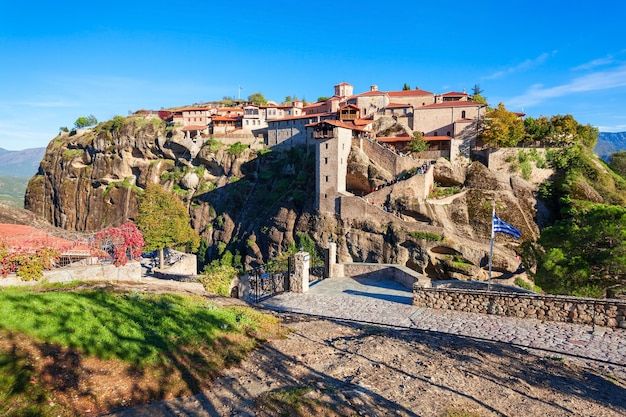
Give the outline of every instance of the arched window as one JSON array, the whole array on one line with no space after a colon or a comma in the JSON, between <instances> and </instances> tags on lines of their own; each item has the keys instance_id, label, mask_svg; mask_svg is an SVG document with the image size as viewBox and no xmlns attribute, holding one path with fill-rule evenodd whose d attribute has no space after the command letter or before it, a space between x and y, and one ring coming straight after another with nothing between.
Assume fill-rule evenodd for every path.
<instances>
[{"instance_id":1,"label":"arched window","mask_svg":"<svg viewBox=\"0 0 626 417\"><path fill-rule=\"evenodd\" d=\"M461 116L462 118L466 118L466 111L463 110Z\"/></svg>"}]
</instances>

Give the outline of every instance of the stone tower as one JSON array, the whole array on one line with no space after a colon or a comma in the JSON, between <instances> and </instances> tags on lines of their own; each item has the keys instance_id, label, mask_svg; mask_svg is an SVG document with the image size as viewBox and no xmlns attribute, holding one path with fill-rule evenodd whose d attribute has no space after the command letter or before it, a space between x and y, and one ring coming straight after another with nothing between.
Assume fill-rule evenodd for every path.
<instances>
[{"instance_id":1,"label":"stone tower","mask_svg":"<svg viewBox=\"0 0 626 417\"><path fill-rule=\"evenodd\" d=\"M341 83L334 86L334 95L342 98L346 98L352 96L353 94L353 87L351 84L344 82Z\"/></svg>"},{"instance_id":2,"label":"stone tower","mask_svg":"<svg viewBox=\"0 0 626 417\"><path fill-rule=\"evenodd\" d=\"M336 201L338 196L346 193L346 182L348 159L352 142L352 130L346 127L340 122L332 120L328 120L317 123L313 128L313 136L316 148L316 208L321 212L334 214L336 210Z\"/></svg>"}]
</instances>

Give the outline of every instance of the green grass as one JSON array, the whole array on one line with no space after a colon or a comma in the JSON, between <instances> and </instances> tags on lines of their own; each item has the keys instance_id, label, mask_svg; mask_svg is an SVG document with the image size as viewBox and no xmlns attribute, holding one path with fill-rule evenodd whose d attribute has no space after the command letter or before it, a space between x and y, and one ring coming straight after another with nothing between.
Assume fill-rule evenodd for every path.
<instances>
[{"instance_id":1,"label":"green grass","mask_svg":"<svg viewBox=\"0 0 626 417\"><path fill-rule=\"evenodd\" d=\"M135 291L126 293L95 289L78 289L77 284L63 286L39 286L31 288L7 288L0 290L0 416L21 416L66 417L83 415L85 409L77 409L67 398L84 397L76 386L60 387L53 378L71 375L44 362L39 352L55 347L67 352L75 352L79 364L88 356L100 358L99 366L100 372L108 372L111 380L124 376L129 372L155 385L157 390L137 393L137 401L148 401L186 392L188 396L208 387L208 382L223 368L239 362L266 336L279 334L278 319L246 307L232 307L220 308L200 297L165 294L145 294ZM118 363L125 363L127 367L119 368ZM54 356L56 362L64 358ZM122 404L110 403L114 407Z\"/></svg>"},{"instance_id":2,"label":"green grass","mask_svg":"<svg viewBox=\"0 0 626 417\"><path fill-rule=\"evenodd\" d=\"M445 240L443 236L435 233L430 232L418 231L413 231L409 233L411 237L412 237L419 240L425 240L431 242L436 242Z\"/></svg>"},{"instance_id":3,"label":"green grass","mask_svg":"<svg viewBox=\"0 0 626 417\"><path fill-rule=\"evenodd\" d=\"M163 360L163 355L168 356L179 352L181 346L192 346L209 344L225 333L243 333L260 324L248 318L246 312L228 308L218 309L201 299L169 294L155 295L134 293L126 294L94 290L71 292L43 292L6 289L0 291L0 329L25 334L38 340L78 349L88 355L104 359L115 358L127 363L143 366Z\"/></svg>"}]
</instances>

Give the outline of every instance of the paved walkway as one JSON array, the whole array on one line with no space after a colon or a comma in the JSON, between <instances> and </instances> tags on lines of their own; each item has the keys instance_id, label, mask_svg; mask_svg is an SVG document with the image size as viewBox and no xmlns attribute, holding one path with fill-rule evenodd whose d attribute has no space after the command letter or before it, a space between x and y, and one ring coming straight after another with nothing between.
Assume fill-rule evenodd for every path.
<instances>
[{"instance_id":1,"label":"paved walkway","mask_svg":"<svg viewBox=\"0 0 626 417\"><path fill-rule=\"evenodd\" d=\"M265 307L275 310L309 314L333 318L353 320L386 325L406 327L511 343L528 348L538 348L568 355L580 356L610 362L609 367L614 364L626 367L626 329L614 329L556 322L543 322L533 319L523 319L416 307L412 305L412 292L394 281L371 279L333 278L313 283L308 292L303 294L283 293L262 302Z\"/></svg>"}]
</instances>

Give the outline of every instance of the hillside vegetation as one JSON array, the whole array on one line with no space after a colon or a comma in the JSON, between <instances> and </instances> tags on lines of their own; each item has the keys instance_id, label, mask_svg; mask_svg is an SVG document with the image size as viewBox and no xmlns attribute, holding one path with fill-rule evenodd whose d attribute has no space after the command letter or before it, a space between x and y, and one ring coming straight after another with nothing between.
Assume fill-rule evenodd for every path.
<instances>
[{"instance_id":1,"label":"hillside vegetation","mask_svg":"<svg viewBox=\"0 0 626 417\"><path fill-rule=\"evenodd\" d=\"M550 226L543 229L539 240L525 245L525 258L528 266L535 271L535 282L550 293L595 297L614 296L618 294L626 283L626 197L626 180L593 155L590 149L579 143L562 148L550 150L547 161L558 171L556 177L542 184L538 193L552 209L554 221Z\"/></svg>"}]
</instances>

